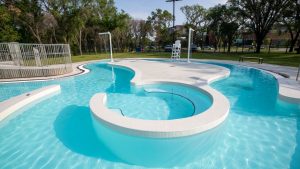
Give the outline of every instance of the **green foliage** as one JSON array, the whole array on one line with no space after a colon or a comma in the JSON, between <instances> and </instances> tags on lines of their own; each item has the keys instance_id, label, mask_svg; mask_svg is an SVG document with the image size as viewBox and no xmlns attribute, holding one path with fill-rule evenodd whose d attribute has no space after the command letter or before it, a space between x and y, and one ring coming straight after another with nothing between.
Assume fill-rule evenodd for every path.
<instances>
[{"instance_id":1,"label":"green foliage","mask_svg":"<svg viewBox=\"0 0 300 169\"><path fill-rule=\"evenodd\" d=\"M162 47L172 43L172 34L176 33L181 37L187 35L182 31L174 31L171 27L173 16L167 10L157 9L151 13L147 20L137 20L130 17L125 11L121 11L117 9L113 0L2 0L0 3L0 41L15 41L33 43L69 43L71 47L73 54L79 54L93 52L104 52L108 45L107 37L98 35L99 32L112 32L113 46L115 51L131 51L138 47L147 47L154 48L153 45ZM200 5L183 6L181 10L186 17L186 28L192 27L195 31L193 38L193 43L200 45L214 45L216 50L221 44L227 45L228 52L235 38L241 39L244 32L250 34L254 31L256 38L257 50L259 50L264 38L275 22L279 22L287 27L291 35L291 46L295 46L300 32L300 6L296 0L230 0L224 5L217 5L209 9L206 9Z\"/></svg>"},{"instance_id":2,"label":"green foliage","mask_svg":"<svg viewBox=\"0 0 300 169\"><path fill-rule=\"evenodd\" d=\"M171 13L170 14L167 10L157 9L156 10L156 11L151 12L151 16L148 17L148 22L151 23L153 30L155 33L156 34L156 38L155 38L158 45L163 46L171 42L170 32L171 32L168 28L170 27L173 17Z\"/></svg>"},{"instance_id":3,"label":"green foliage","mask_svg":"<svg viewBox=\"0 0 300 169\"><path fill-rule=\"evenodd\" d=\"M216 39L215 48L216 48L220 45L221 41L226 44L228 44L227 48L228 47L227 51L230 52L232 42L235 35L236 34L239 27L239 22L240 18L237 14L237 10L231 6L225 5L218 5L213 7L208 10L207 19L209 23L209 30L215 35Z\"/></svg>"},{"instance_id":4,"label":"green foliage","mask_svg":"<svg viewBox=\"0 0 300 169\"><path fill-rule=\"evenodd\" d=\"M194 29L196 29L202 25L206 20L205 18L207 13L206 9L202 6L197 4L198 5L187 6L189 5L184 6L180 8L184 15L185 15L187 22L186 20L186 24L191 25L192 25Z\"/></svg>"},{"instance_id":5,"label":"green foliage","mask_svg":"<svg viewBox=\"0 0 300 169\"><path fill-rule=\"evenodd\" d=\"M293 52L295 46L298 39L300 40L300 2L296 0L291 0L287 7L283 12L280 22L281 23L286 27L290 35L290 47L289 52ZM300 48L300 43L298 45Z\"/></svg>"},{"instance_id":6,"label":"green foliage","mask_svg":"<svg viewBox=\"0 0 300 169\"><path fill-rule=\"evenodd\" d=\"M260 48L263 42L263 40L267 34L272 28L272 27L276 21L278 21L283 12L288 6L291 0L229 0L230 4L235 8L239 10L239 14L243 17L246 25L251 28L254 33L255 33L256 39L256 45L257 43L256 52L258 53L260 52Z\"/></svg>"},{"instance_id":7,"label":"green foliage","mask_svg":"<svg viewBox=\"0 0 300 169\"><path fill-rule=\"evenodd\" d=\"M189 6L187 5L180 8L186 18L186 23L185 25L187 29L191 27L194 31L193 42L195 44L203 44L203 32L205 32L207 27L207 11L203 6L196 4L197 5L193 5ZM186 32L186 37L188 36Z\"/></svg>"},{"instance_id":8,"label":"green foliage","mask_svg":"<svg viewBox=\"0 0 300 169\"><path fill-rule=\"evenodd\" d=\"M13 18L9 11L2 5L0 5L0 38L0 42L11 42L19 40L20 37L18 33L13 25Z\"/></svg>"}]
</instances>

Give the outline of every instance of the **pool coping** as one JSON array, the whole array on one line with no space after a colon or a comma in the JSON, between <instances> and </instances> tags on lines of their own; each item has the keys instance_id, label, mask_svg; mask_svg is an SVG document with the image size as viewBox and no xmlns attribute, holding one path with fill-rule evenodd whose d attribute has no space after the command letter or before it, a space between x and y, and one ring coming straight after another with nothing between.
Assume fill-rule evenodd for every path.
<instances>
[{"instance_id":1,"label":"pool coping","mask_svg":"<svg viewBox=\"0 0 300 169\"><path fill-rule=\"evenodd\" d=\"M204 112L190 117L180 119L170 120L145 120L127 117L125 117L115 113L110 109L105 106L106 105L107 95L104 93L98 93L93 96L90 101L90 108L93 115L98 120L102 122L108 126L120 132L137 136L156 138L170 138L187 136L203 132L213 128L219 125L225 120L229 113L230 105L228 100L224 96L217 92L218 93L213 93L214 97L214 100L210 108ZM209 89L204 89L211 94L213 92ZM218 100L222 100L221 105ZM219 111L219 109L223 109L225 111Z\"/></svg>"},{"instance_id":2,"label":"pool coping","mask_svg":"<svg viewBox=\"0 0 300 169\"><path fill-rule=\"evenodd\" d=\"M0 102L0 123L3 119L4 120L10 116L15 112L20 109L30 104L35 103L36 103L56 94L60 92L61 88L60 89L60 85L52 85L44 87L28 92L22 94L11 98L2 102Z\"/></svg>"},{"instance_id":3,"label":"pool coping","mask_svg":"<svg viewBox=\"0 0 300 169\"><path fill-rule=\"evenodd\" d=\"M131 81L132 85L158 84L163 83L171 83L183 85L195 88L201 92L205 92L212 100L212 105L205 111L199 114L189 117L171 120L148 120L125 117L115 113L110 109L106 107L106 103L107 97L105 93L98 93L93 96L90 101L90 108L92 113L99 121L116 130L124 133L142 137L161 138L170 138L187 136L201 133L216 127L224 121L229 114L230 106L229 100L222 94L208 85L211 82L229 76L230 72L222 74L208 80L206 84L200 83L196 83L189 81L174 79L161 79L141 80L142 75L142 71L133 66L125 66L119 63L114 62L112 63L108 63L114 66L124 67L135 72L135 75ZM218 67L218 66L212 65Z\"/></svg>"}]
</instances>

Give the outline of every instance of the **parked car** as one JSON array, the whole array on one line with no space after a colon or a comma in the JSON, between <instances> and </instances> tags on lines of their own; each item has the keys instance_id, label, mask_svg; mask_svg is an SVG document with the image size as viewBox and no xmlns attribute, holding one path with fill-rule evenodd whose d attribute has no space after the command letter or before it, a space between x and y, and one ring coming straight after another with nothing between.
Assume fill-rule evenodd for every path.
<instances>
[{"instance_id":1,"label":"parked car","mask_svg":"<svg viewBox=\"0 0 300 169\"><path fill-rule=\"evenodd\" d=\"M166 45L164 48L165 52L172 52L173 45Z\"/></svg>"},{"instance_id":2,"label":"parked car","mask_svg":"<svg viewBox=\"0 0 300 169\"><path fill-rule=\"evenodd\" d=\"M203 46L203 49L206 50L214 50L214 48L210 46Z\"/></svg>"},{"instance_id":3,"label":"parked car","mask_svg":"<svg viewBox=\"0 0 300 169\"><path fill-rule=\"evenodd\" d=\"M191 46L191 51L193 52L197 51L197 45L193 44Z\"/></svg>"}]
</instances>

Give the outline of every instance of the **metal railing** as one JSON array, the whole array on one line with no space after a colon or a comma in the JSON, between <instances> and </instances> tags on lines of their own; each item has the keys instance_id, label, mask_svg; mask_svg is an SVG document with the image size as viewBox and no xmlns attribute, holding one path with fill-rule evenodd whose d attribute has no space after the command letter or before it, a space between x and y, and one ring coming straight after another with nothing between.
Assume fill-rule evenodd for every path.
<instances>
[{"instance_id":1,"label":"metal railing","mask_svg":"<svg viewBox=\"0 0 300 169\"><path fill-rule=\"evenodd\" d=\"M0 43L0 78L4 79L13 78L37 77L44 76L51 76L63 74L68 73L72 71L72 64L71 57L70 48L68 44L34 44L12 43Z\"/></svg>"}]
</instances>

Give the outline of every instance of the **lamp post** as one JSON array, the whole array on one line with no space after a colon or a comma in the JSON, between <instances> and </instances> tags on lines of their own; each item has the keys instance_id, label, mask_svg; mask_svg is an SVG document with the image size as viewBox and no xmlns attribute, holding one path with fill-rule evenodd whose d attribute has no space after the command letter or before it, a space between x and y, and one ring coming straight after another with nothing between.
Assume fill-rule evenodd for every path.
<instances>
[{"instance_id":1,"label":"lamp post","mask_svg":"<svg viewBox=\"0 0 300 169\"><path fill-rule=\"evenodd\" d=\"M175 41L175 35L176 31L175 26L175 2L178 1L183 1L181 0L166 0L166 2L173 2L173 41Z\"/></svg>"}]
</instances>

